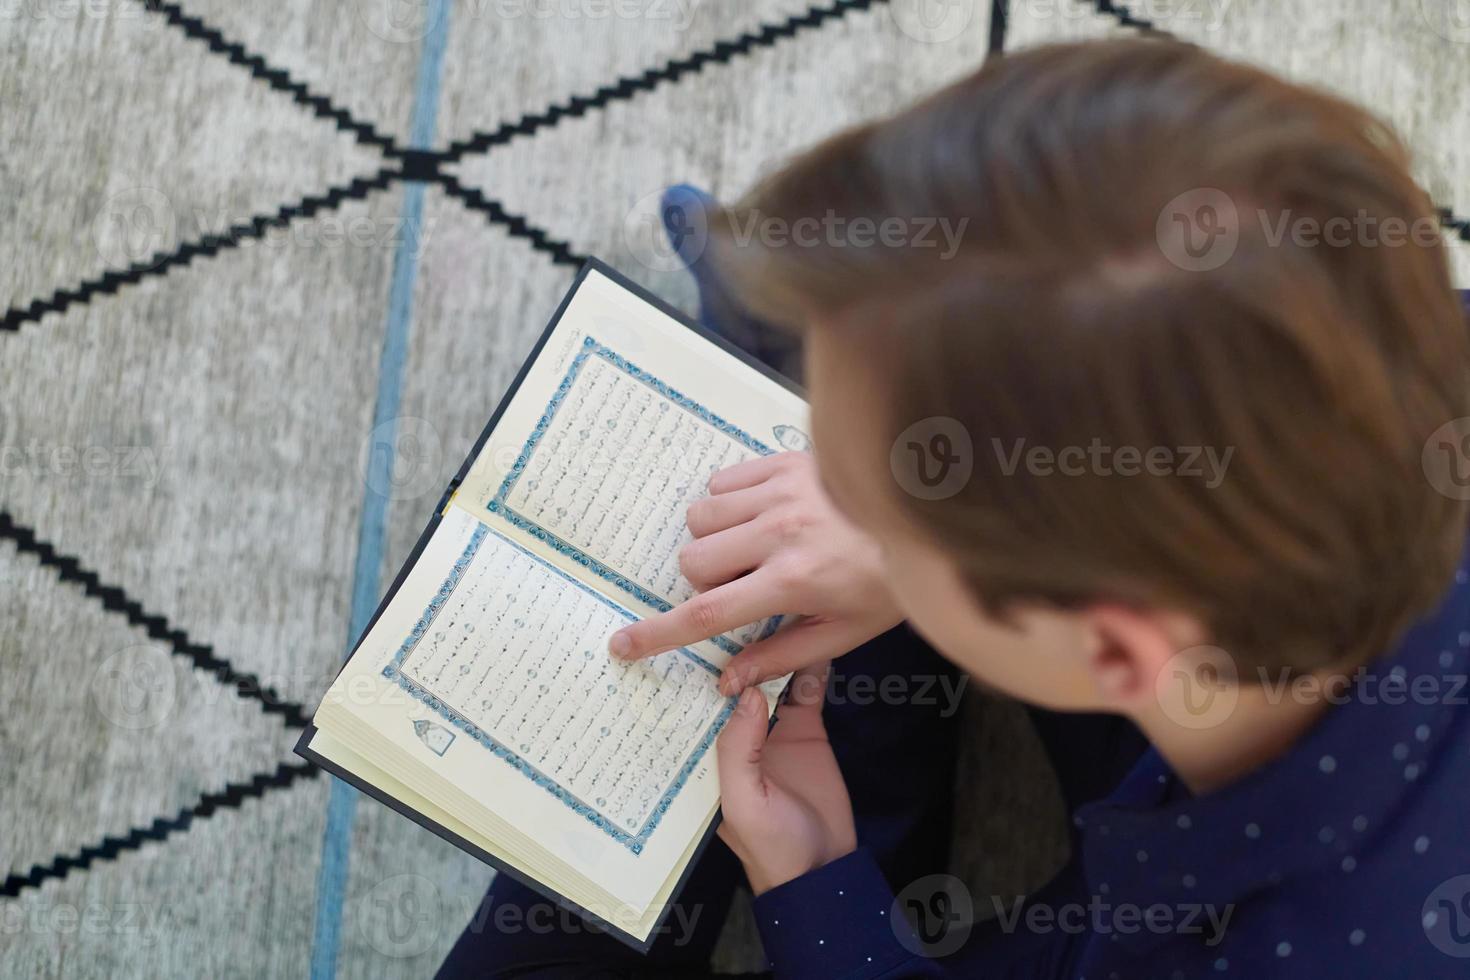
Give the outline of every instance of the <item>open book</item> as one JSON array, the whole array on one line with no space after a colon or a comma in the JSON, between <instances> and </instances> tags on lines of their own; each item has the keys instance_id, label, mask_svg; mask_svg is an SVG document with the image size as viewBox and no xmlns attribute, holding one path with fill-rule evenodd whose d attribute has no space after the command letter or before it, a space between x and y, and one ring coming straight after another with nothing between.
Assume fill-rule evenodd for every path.
<instances>
[{"instance_id":1,"label":"open book","mask_svg":"<svg viewBox=\"0 0 1470 980\"><path fill-rule=\"evenodd\" d=\"M610 634L630 621L668 609L694 593L679 571L677 552L690 538L684 515L716 469L786 448L806 448L806 405L792 386L595 261L584 268L434 513L410 558L318 709L296 751L469 852L603 926L635 948L647 950L691 864L712 834L719 806L714 742L734 707L715 684L724 663L779 624L765 621L636 663L617 663L606 653ZM779 684L764 689L773 710Z\"/></svg>"}]
</instances>

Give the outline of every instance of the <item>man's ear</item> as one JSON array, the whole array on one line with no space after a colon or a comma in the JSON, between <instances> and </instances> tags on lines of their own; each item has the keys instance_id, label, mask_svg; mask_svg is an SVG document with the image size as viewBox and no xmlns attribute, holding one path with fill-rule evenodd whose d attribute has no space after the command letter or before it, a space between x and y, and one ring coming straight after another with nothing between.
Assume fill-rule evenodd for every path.
<instances>
[{"instance_id":1,"label":"man's ear","mask_svg":"<svg viewBox=\"0 0 1470 980\"><path fill-rule=\"evenodd\" d=\"M1110 603L1101 603L1084 608L1081 615L1086 636L1085 664L1100 699L1112 710L1128 712L1154 702L1156 680L1181 649L1203 642L1204 630L1190 617L1169 611L1141 609Z\"/></svg>"}]
</instances>

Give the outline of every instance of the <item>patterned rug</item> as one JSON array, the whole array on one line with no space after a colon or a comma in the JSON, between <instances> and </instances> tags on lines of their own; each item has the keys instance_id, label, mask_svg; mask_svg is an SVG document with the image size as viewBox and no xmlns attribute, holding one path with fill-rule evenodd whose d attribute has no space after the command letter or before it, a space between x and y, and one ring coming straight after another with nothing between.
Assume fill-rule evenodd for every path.
<instances>
[{"instance_id":1,"label":"patterned rug","mask_svg":"<svg viewBox=\"0 0 1470 980\"><path fill-rule=\"evenodd\" d=\"M691 288L658 245L654 201L665 184L686 181L732 197L785 155L851 122L892 109L979 64L988 52L1063 38L1164 31L1360 98L1396 124L1417 152L1420 176L1442 207L1461 285L1470 285L1470 21L1455 0L1321 4L1305 0L1096 0L839 0L811 8L798 0L284 0L266 5L203 0L0 0L0 573L0 786L0 974L7 976L420 976L430 973L472 913L491 873L450 846L322 775L290 754L297 733L585 255L595 255L686 307ZM983 892L1008 895L1038 882L1059 857L1055 801L1032 737L1011 707L987 702L973 712L974 739L961 778L961 876ZM720 952L723 966L759 966L746 917L737 913Z\"/></svg>"}]
</instances>

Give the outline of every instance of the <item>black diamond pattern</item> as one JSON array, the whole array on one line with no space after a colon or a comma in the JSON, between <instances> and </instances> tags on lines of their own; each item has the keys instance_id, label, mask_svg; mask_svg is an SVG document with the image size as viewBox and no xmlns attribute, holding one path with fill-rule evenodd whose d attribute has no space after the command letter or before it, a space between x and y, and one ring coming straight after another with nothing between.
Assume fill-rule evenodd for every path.
<instances>
[{"instance_id":1,"label":"black diamond pattern","mask_svg":"<svg viewBox=\"0 0 1470 980\"><path fill-rule=\"evenodd\" d=\"M147 10L166 19L169 24L317 116L381 152L391 163L371 177L361 178L254 217L219 234L206 235L149 258L6 311L0 319L0 332L16 332L24 325L119 290L261 237L270 230L386 189L396 181L432 183L558 264L579 268L587 258L475 188L467 188L441 167L556 124L563 118L582 116L701 70L706 64L728 64L731 59L888 0L839 0L748 33L599 88L591 96L576 96L439 151L408 149L309 88L173 3L145 0ZM304 728L310 718L304 706L283 699L252 674L241 672L159 614L149 613L120 587L104 583L75 557L61 554L48 542L0 508L0 537L57 574L59 581L79 585L84 594L125 619L240 694L259 703L263 711L281 715L290 728ZM195 821L319 774L312 764L291 762L203 796L190 807L78 851L8 876L0 887L0 898L11 898L50 879L57 879L186 831Z\"/></svg>"}]
</instances>

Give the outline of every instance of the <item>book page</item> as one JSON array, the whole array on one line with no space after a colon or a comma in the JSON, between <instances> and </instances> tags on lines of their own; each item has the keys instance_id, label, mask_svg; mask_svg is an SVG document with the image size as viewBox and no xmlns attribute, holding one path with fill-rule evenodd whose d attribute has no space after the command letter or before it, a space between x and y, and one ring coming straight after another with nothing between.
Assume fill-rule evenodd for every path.
<instances>
[{"instance_id":1,"label":"book page","mask_svg":"<svg viewBox=\"0 0 1470 980\"><path fill-rule=\"evenodd\" d=\"M390 604L336 680L317 715L318 726L350 741L364 736L392 747L407 769L359 741L362 750L468 826L486 826L482 814L491 813L620 901L641 909L662 891L713 812L718 798L714 743L735 705L717 692L715 667L694 650L680 649L633 663L614 662L606 652L606 637L636 615L465 510L451 506ZM355 719L350 729L337 720L345 713Z\"/></svg>"},{"instance_id":2,"label":"book page","mask_svg":"<svg viewBox=\"0 0 1470 980\"><path fill-rule=\"evenodd\" d=\"M643 371L589 335L513 468L487 507L533 533L542 532L599 562L647 604L668 607L693 596L694 589L679 571L678 552L692 537L684 522L688 504L706 494L708 478L718 470L773 451ZM752 642L772 625L768 621L748 625L731 635L739 646Z\"/></svg>"},{"instance_id":3,"label":"book page","mask_svg":"<svg viewBox=\"0 0 1470 980\"><path fill-rule=\"evenodd\" d=\"M720 697L714 684L715 668L685 649L635 665L615 661L606 654L606 637L632 619L632 614L480 523L453 568L382 674L437 712L451 737L465 735L637 854L728 718L734 701Z\"/></svg>"},{"instance_id":4,"label":"book page","mask_svg":"<svg viewBox=\"0 0 1470 980\"><path fill-rule=\"evenodd\" d=\"M455 503L530 540L529 546L604 592L659 613L691 597L695 590L679 571L678 553L692 539L684 520L689 504L706 494L709 477L722 468L785 449L806 449L806 406L800 398L602 276L592 272L581 285L455 498ZM727 656L776 629L778 616L711 639Z\"/></svg>"},{"instance_id":5,"label":"book page","mask_svg":"<svg viewBox=\"0 0 1470 980\"><path fill-rule=\"evenodd\" d=\"M467 824L376 764L373 760L360 754L328 732L318 729L310 736L309 745L311 751L412 809L458 837L493 856L497 860L514 864L515 858L505 850L501 841L485 835L483 830ZM659 920L665 915L674 896L677 879L671 876L657 892L649 906L639 909L585 897L572 899L593 915L641 941L651 938ZM685 853L674 863L676 868L684 868L693 857L703 836L702 829L689 840Z\"/></svg>"}]
</instances>

